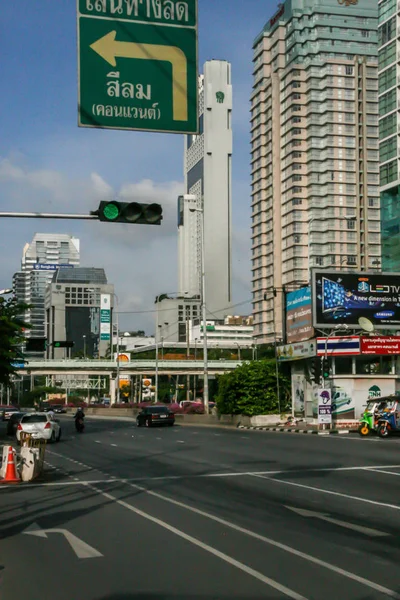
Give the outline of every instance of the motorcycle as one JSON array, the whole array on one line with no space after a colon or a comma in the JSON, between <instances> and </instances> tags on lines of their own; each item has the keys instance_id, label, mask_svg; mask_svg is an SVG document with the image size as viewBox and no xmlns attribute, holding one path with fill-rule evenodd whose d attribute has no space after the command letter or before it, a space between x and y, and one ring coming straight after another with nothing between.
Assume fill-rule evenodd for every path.
<instances>
[{"instance_id":1,"label":"motorcycle","mask_svg":"<svg viewBox=\"0 0 400 600\"><path fill-rule=\"evenodd\" d=\"M84 430L85 426L83 417L79 417L75 419L75 424L76 430L78 433L82 433Z\"/></svg>"}]
</instances>

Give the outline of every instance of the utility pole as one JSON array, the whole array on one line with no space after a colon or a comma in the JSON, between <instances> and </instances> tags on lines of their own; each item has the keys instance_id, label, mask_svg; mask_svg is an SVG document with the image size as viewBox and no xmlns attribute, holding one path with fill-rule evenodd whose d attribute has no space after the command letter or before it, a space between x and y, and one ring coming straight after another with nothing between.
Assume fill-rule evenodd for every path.
<instances>
[{"instance_id":1,"label":"utility pole","mask_svg":"<svg viewBox=\"0 0 400 600\"><path fill-rule=\"evenodd\" d=\"M190 351L189 330L189 320L187 315L186 317L186 331L187 351L187 359L189 362L190 355ZM186 400L190 402L190 374L187 374L186 381Z\"/></svg>"}]
</instances>

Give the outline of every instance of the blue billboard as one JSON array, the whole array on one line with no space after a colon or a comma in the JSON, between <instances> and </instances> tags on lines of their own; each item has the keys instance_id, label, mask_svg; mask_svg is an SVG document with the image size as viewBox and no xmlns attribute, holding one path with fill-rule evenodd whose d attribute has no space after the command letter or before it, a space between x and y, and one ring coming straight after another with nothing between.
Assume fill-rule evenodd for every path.
<instances>
[{"instance_id":1,"label":"blue billboard","mask_svg":"<svg viewBox=\"0 0 400 600\"><path fill-rule=\"evenodd\" d=\"M311 291L310 287L305 287L298 290L288 293L286 297L286 337L288 343L299 342L307 340L313 337L314 333L312 325L312 314Z\"/></svg>"}]
</instances>

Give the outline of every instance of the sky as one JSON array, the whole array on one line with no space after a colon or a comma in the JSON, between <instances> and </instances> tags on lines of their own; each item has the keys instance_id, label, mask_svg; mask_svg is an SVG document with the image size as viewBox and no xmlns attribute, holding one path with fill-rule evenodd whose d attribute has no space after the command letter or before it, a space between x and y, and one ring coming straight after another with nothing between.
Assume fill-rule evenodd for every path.
<instances>
[{"instance_id":1,"label":"sky","mask_svg":"<svg viewBox=\"0 0 400 600\"><path fill-rule=\"evenodd\" d=\"M81 239L81 266L103 267L120 300L120 322L123 329L145 329L148 335L155 332L154 299L157 294L177 290L177 241L176 208L177 196L183 192L183 135L78 128L77 123L77 94L76 5L74 0L13 0L3 3L0 24L0 67L2 86L0 98L0 211L24 212L85 213L97 208L99 201L117 196L122 199L159 202L163 207L164 220L161 227L106 224L98 222L0 218L0 288L10 287L13 273L19 269L24 244L31 241L35 232L68 233ZM249 102L252 80L252 42L278 7L275 0L199 0L199 70L206 60L217 59L228 60L232 65L233 101L233 298L235 315L251 312L250 263L250 165Z\"/></svg>"}]
</instances>

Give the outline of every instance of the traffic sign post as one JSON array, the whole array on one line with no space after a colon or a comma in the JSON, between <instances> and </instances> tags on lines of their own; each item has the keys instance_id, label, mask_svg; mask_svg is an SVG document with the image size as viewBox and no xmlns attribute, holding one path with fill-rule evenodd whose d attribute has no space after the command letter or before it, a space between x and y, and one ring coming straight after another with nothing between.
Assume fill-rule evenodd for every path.
<instances>
[{"instance_id":1,"label":"traffic sign post","mask_svg":"<svg viewBox=\"0 0 400 600\"><path fill-rule=\"evenodd\" d=\"M181 133L198 133L197 0L180 1L176 0L78 0L78 82L79 90L78 125L84 127L104 128Z\"/></svg>"}]
</instances>

